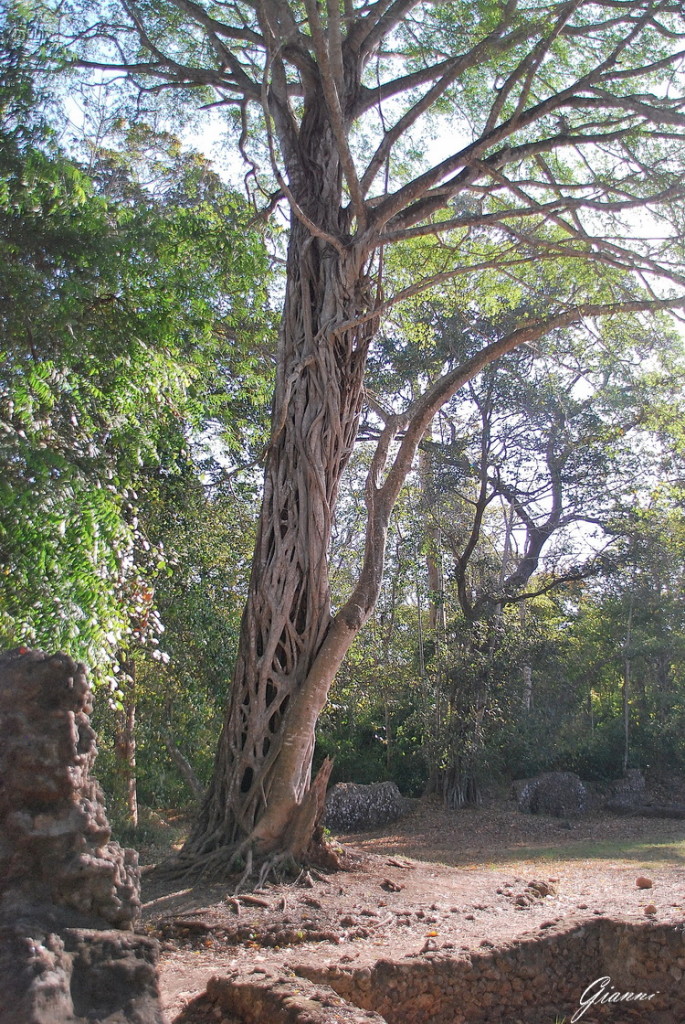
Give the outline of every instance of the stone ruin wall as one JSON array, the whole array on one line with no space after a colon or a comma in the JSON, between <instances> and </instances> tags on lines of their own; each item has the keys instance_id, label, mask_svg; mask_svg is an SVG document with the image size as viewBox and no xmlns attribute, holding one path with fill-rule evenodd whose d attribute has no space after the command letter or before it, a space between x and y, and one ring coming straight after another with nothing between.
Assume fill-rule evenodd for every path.
<instances>
[{"instance_id":1,"label":"stone ruin wall","mask_svg":"<svg viewBox=\"0 0 685 1024\"><path fill-rule=\"evenodd\" d=\"M62 654L50 657L39 651L14 651L0 657L0 1024L161 1024L156 973L157 943L134 932L141 905L136 855L112 842L100 789L90 774L96 754L95 737L89 721L92 700L84 668ZM427 1024L497 1024L514 1020L530 1024L547 1024L560 1014L573 1015L586 986L602 975L611 977L612 990L657 993L644 1007L649 1024L668 1024L685 1019L685 934L683 928L648 922L641 924L601 919L554 924L513 944L459 956L431 953L397 962L379 961L371 968L299 968L298 975L280 976L261 970L246 977L231 974L212 980L204 999L211 1004L212 1020L263 1024Z\"/></svg>"},{"instance_id":2,"label":"stone ruin wall","mask_svg":"<svg viewBox=\"0 0 685 1024\"><path fill-rule=\"evenodd\" d=\"M112 842L102 792L91 774L96 755L95 735L89 720L92 698L84 666L61 654L52 656L23 648L0 655L0 983L3 989L0 1024L77 1024L84 1019L111 1020L113 1024L160 1022L156 973L157 943L132 932L140 914L140 882L136 853Z\"/></svg>"},{"instance_id":3,"label":"stone ruin wall","mask_svg":"<svg viewBox=\"0 0 685 1024\"><path fill-rule=\"evenodd\" d=\"M534 934L500 948L491 948L457 957L434 952L396 962L380 960L373 967L294 968L298 977L272 974L259 968L250 976L229 975L213 978L205 995L217 1024L259 1024L267 1019L271 1024L338 1024L500 1024L548 1024L564 1015L568 1020L580 1007L580 997L590 983L607 975L611 980L605 993L642 992L655 997L647 1001L629 1001L617 1006L599 1005L585 1015L594 1018L599 1012L607 1022L620 1019L620 1008L644 1013L645 1024L674 1024L685 1019L685 929L648 922L641 924L604 919L553 924L542 935Z\"/></svg>"},{"instance_id":4,"label":"stone ruin wall","mask_svg":"<svg viewBox=\"0 0 685 1024\"><path fill-rule=\"evenodd\" d=\"M431 953L414 962L380 962L372 969L355 970L336 968L326 972L325 981L346 1000L377 1012L391 1024L499 1024L504 1020L519 1020L536 1024L548 1024L558 1015L572 1015L579 1007L580 996L589 984L602 976L610 976L612 987L606 991L641 991L656 996L647 1003L625 1003L626 1008L645 1008L645 1016L662 1013L664 1024L685 1019L685 990L681 982L685 964L685 934L682 928L651 923L635 924L605 919L551 926L543 935L535 934L509 945L457 958ZM310 980L324 980L324 974L305 972Z\"/></svg>"}]
</instances>

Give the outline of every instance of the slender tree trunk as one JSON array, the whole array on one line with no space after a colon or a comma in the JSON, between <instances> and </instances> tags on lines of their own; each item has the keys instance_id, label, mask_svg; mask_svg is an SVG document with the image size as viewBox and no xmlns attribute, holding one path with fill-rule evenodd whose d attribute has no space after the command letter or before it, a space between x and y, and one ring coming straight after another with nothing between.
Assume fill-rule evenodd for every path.
<instances>
[{"instance_id":1,"label":"slender tree trunk","mask_svg":"<svg viewBox=\"0 0 685 1024\"><path fill-rule=\"evenodd\" d=\"M174 741L171 733L168 728L163 730L162 737L168 753L192 795L194 801L200 802L203 798L205 793L205 789L190 763Z\"/></svg>"},{"instance_id":2,"label":"slender tree trunk","mask_svg":"<svg viewBox=\"0 0 685 1024\"><path fill-rule=\"evenodd\" d=\"M624 776L627 772L630 756L630 730L631 664L632 623L633 615L633 600L631 595L629 609L624 657L624 667L622 685L622 701L623 735L624 744L622 765Z\"/></svg>"},{"instance_id":3,"label":"slender tree trunk","mask_svg":"<svg viewBox=\"0 0 685 1024\"><path fill-rule=\"evenodd\" d=\"M431 511L435 506L437 499L432 459L429 451L419 448L419 477L421 489L421 500L424 516L424 527L427 544L426 551L426 567L429 595L429 628L434 631L439 630L444 634L446 626L444 595L444 584L441 555L441 531L437 522L432 518ZM426 431L425 438L429 442L433 440L433 428L431 423Z\"/></svg>"},{"instance_id":4,"label":"slender tree trunk","mask_svg":"<svg viewBox=\"0 0 685 1024\"><path fill-rule=\"evenodd\" d=\"M115 749L120 776L124 786L127 818L130 825L137 828L138 820L136 762L136 746L135 729L136 707L135 664L132 658L121 662L126 681L123 686L123 707L117 714Z\"/></svg>"},{"instance_id":5,"label":"slender tree trunk","mask_svg":"<svg viewBox=\"0 0 685 1024\"><path fill-rule=\"evenodd\" d=\"M524 707L527 712L531 711L533 703L533 689L532 666L529 664L524 664L522 668L523 694L523 701ZM523 600L519 607L519 621L522 633L525 635L525 630L527 614L526 604Z\"/></svg>"}]
</instances>

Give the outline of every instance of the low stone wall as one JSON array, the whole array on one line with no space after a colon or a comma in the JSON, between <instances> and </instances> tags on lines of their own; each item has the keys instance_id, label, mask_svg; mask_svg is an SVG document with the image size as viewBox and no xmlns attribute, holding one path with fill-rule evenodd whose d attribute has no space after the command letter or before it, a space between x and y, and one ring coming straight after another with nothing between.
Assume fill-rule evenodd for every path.
<instances>
[{"instance_id":1,"label":"low stone wall","mask_svg":"<svg viewBox=\"0 0 685 1024\"><path fill-rule=\"evenodd\" d=\"M458 957L433 952L397 962L379 961L371 968L296 968L297 973L312 981L332 987L344 1000L379 1014L389 1024L496 1024L513 1021L529 1024L547 1024L564 1015L569 1018L580 1009L583 992L588 1003L595 996L595 1014L600 1006L610 1015L615 1003L626 1009L644 1009L644 1021L672 1024L685 1019L685 986L681 983L685 967L685 933L682 927L601 919L551 925L541 934L532 934L510 945ZM618 999L626 993L643 994L650 999ZM272 1016L273 1024L289 1018Z\"/></svg>"},{"instance_id":2,"label":"low stone wall","mask_svg":"<svg viewBox=\"0 0 685 1024\"><path fill-rule=\"evenodd\" d=\"M216 1023L273 1024L495 1024L548 1024L560 1018L596 1019L617 1022L623 1019L621 1010L637 1012L645 1024L674 1024L685 1020L685 927L600 919L555 924L508 945L459 956L433 952L395 962L381 960L369 968L296 966L297 979L259 969L247 977L236 972L211 979L206 992Z\"/></svg>"},{"instance_id":3,"label":"low stone wall","mask_svg":"<svg viewBox=\"0 0 685 1024\"><path fill-rule=\"evenodd\" d=\"M685 1021L685 986L682 979L685 974L685 923L678 927L653 923L641 924L603 920L599 922L599 960L603 967L603 972L611 977L614 988L621 991L638 989L660 994L648 1003L651 1010L664 1010L667 1020Z\"/></svg>"},{"instance_id":4,"label":"low stone wall","mask_svg":"<svg viewBox=\"0 0 685 1024\"><path fill-rule=\"evenodd\" d=\"M384 1024L383 1019L373 1011L362 1009L345 1001L330 987L324 984L315 984L302 978L289 977L258 969L247 977L238 973L214 977L209 981L206 992L208 1001L214 1005L216 1019L225 1013L247 1024L331 1024Z\"/></svg>"}]
</instances>

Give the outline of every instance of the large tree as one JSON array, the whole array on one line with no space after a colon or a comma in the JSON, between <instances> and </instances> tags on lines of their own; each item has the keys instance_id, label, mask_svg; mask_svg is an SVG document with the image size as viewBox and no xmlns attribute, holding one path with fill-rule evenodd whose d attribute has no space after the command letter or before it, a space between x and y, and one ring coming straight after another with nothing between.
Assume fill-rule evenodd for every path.
<instances>
[{"instance_id":1,"label":"large tree","mask_svg":"<svg viewBox=\"0 0 685 1024\"><path fill-rule=\"evenodd\" d=\"M337 668L374 606L379 591L388 518L427 426L442 403L493 359L560 326L685 305L685 277L679 227L683 182L685 13L676 0L537 0L522 8L513 0L437 3L430 0L178 0L69 1L53 5L80 64L96 76L122 77L139 87L143 102L177 88L229 112L235 126L236 144L250 161L254 193L289 204L290 225L271 440L267 451L262 512L234 679L210 791L185 853L191 860L219 870L233 854L302 853L314 811L310 775L315 726ZM499 334L463 364L447 359L402 409L369 398L383 425L366 486L368 519L365 562L349 597L334 614L330 607L327 562L333 512L365 399L364 365L380 319L393 305L429 287L450 284L467 311L482 284L501 313ZM393 294L387 294L384 266L392 248L402 253ZM530 313L522 322L504 314L531 294ZM442 143L421 152L436 135Z\"/></svg>"}]
</instances>

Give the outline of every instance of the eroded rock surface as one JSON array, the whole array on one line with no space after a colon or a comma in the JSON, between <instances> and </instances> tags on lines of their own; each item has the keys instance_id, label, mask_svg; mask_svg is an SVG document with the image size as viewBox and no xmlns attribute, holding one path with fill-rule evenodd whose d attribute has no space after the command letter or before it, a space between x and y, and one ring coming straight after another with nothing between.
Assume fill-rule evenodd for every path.
<instances>
[{"instance_id":1,"label":"eroded rock surface","mask_svg":"<svg viewBox=\"0 0 685 1024\"><path fill-rule=\"evenodd\" d=\"M577 775L570 772L549 772L516 784L518 808L525 813L549 815L562 818L579 816L587 813L589 806L589 794L586 787Z\"/></svg>"},{"instance_id":2,"label":"eroded rock surface","mask_svg":"<svg viewBox=\"0 0 685 1024\"><path fill-rule=\"evenodd\" d=\"M90 724L91 698L85 667L63 654L48 656L41 651L20 649L0 655L0 979L5 997L0 1007L0 1024L75 1024L86 1019L118 1024L129 1021L144 1024L162 1021L157 1005L155 967L156 943L131 933L140 913L140 883L136 852L113 843L99 784L90 775L96 755L95 734Z\"/></svg>"},{"instance_id":3,"label":"eroded rock surface","mask_svg":"<svg viewBox=\"0 0 685 1024\"><path fill-rule=\"evenodd\" d=\"M326 806L323 824L334 832L350 832L379 826L398 819L406 812L409 801L404 799L394 781L365 785L350 783L339 783L332 787L326 798Z\"/></svg>"}]
</instances>

